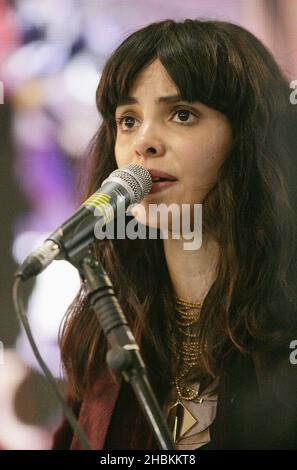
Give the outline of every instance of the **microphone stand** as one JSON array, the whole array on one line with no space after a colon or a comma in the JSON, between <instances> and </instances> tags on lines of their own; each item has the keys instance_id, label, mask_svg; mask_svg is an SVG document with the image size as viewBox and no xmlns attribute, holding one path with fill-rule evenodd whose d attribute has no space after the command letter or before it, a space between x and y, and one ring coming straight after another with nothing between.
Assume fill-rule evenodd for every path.
<instances>
[{"instance_id":1,"label":"microphone stand","mask_svg":"<svg viewBox=\"0 0 297 470\"><path fill-rule=\"evenodd\" d=\"M145 365L140 354L138 346L114 292L112 284L107 274L102 266L96 259L93 253L93 247L89 247L85 250L76 249L75 252L68 253L68 260L78 268L85 284L91 303L100 324L110 346L109 350L106 357L108 366L115 372L121 372L125 380L130 383L144 412L160 448L166 450L173 450L175 447L169 430L163 414L160 408L149 382Z\"/></svg>"}]
</instances>

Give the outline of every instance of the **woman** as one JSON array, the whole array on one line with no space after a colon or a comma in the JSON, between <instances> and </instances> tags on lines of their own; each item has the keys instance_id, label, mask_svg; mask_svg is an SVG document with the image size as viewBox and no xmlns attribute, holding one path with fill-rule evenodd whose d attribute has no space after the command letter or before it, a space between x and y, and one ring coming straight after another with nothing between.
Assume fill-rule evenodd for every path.
<instances>
[{"instance_id":1,"label":"woman","mask_svg":"<svg viewBox=\"0 0 297 470\"><path fill-rule=\"evenodd\" d=\"M133 213L139 222L148 226L160 223L146 215L150 204L203 205L203 235L200 250L184 250L183 238L170 237L171 225L168 239L112 240L101 243L98 256L111 278L120 303L138 340L152 386L174 433L177 449L256 449L297 448L297 368L289 361L291 341L297 338L297 282L296 177L297 119L296 110L289 100L290 88L270 54L256 38L241 27L225 22L189 20L178 22L168 20L149 25L128 37L111 56L104 69L97 93L97 105L103 121L93 147L88 194L93 193L112 170L130 163L139 163L152 172L163 171L174 181L165 188L159 182ZM97 449L155 449L156 445L129 384L112 377L105 365L106 343L83 289L68 313L61 335L62 358L68 377L73 405L93 447ZM81 448L65 423L56 436L56 447Z\"/></svg>"}]
</instances>

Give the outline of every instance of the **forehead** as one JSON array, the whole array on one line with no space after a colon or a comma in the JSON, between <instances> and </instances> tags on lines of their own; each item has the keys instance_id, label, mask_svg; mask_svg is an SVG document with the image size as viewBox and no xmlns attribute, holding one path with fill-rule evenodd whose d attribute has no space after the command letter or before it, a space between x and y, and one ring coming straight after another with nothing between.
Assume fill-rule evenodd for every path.
<instances>
[{"instance_id":1,"label":"forehead","mask_svg":"<svg viewBox=\"0 0 297 470\"><path fill-rule=\"evenodd\" d=\"M147 93L147 89L150 88L150 94L155 92L159 94L161 92L165 94L172 94L178 91L176 86L169 76L166 70L160 61L157 59L149 65L137 76L133 82L129 91L129 95L135 96L138 94Z\"/></svg>"}]
</instances>

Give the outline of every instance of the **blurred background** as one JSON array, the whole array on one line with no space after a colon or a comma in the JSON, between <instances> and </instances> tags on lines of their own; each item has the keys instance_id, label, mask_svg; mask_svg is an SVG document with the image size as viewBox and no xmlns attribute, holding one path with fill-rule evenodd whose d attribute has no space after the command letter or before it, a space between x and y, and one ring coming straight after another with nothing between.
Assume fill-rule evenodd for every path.
<instances>
[{"instance_id":1,"label":"blurred background","mask_svg":"<svg viewBox=\"0 0 297 470\"><path fill-rule=\"evenodd\" d=\"M23 332L20 328L13 308L11 294L13 274L18 264L78 207L82 193L87 145L101 122L95 107L95 92L103 65L111 52L127 35L151 22L169 18L180 19L201 17L235 22L247 28L265 43L271 50L290 82L297 79L297 0L156 0L0 0L0 142L1 148L0 165L0 215L0 257L0 449L50 449L53 434L61 418L61 410L36 362ZM57 341L59 326L66 310L78 289L80 279L75 269L66 262L55 262L30 285L28 291L28 315L33 333L42 355L60 385L64 384ZM291 91L288 87L288 100Z\"/></svg>"}]
</instances>

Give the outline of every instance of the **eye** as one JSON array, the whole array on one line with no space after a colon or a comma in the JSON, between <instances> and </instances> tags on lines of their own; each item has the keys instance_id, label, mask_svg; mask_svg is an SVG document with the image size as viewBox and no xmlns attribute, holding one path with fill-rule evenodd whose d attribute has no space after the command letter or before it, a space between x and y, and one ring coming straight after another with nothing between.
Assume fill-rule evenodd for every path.
<instances>
[{"instance_id":1,"label":"eye","mask_svg":"<svg viewBox=\"0 0 297 470\"><path fill-rule=\"evenodd\" d=\"M132 131L135 127L135 122L138 122L137 119L132 116L128 115L126 115L119 118L116 118L116 122L118 127L119 127L124 131L129 131L129 129L132 129Z\"/></svg>"},{"instance_id":2,"label":"eye","mask_svg":"<svg viewBox=\"0 0 297 470\"><path fill-rule=\"evenodd\" d=\"M173 117L177 116L179 120L173 120L175 123L186 126L190 126L195 124L198 118L193 111L183 108L173 111ZM140 125L139 121L131 115L125 115L115 119L117 125L121 130L123 132L128 132L132 131Z\"/></svg>"},{"instance_id":3,"label":"eye","mask_svg":"<svg viewBox=\"0 0 297 470\"><path fill-rule=\"evenodd\" d=\"M192 111L185 109L179 109L174 112L174 117L177 116L178 116L179 121L173 121L183 125L190 125L195 123L197 119L197 118Z\"/></svg>"}]
</instances>

